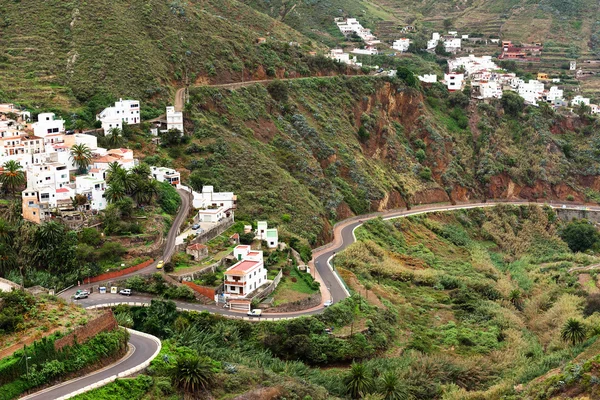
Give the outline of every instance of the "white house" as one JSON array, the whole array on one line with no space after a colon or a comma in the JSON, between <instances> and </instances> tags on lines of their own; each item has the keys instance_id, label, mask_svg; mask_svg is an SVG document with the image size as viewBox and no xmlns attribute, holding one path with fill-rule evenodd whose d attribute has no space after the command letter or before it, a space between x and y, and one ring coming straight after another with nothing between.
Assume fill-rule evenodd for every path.
<instances>
[{"instance_id":1,"label":"white house","mask_svg":"<svg viewBox=\"0 0 600 400\"><path fill-rule=\"evenodd\" d=\"M103 176L103 171L95 169L97 170L91 170L89 174L76 177L76 193L81 194L86 196L89 204L89 208L96 210L101 210L105 209L108 203L104 196L107 185Z\"/></svg>"},{"instance_id":2,"label":"white house","mask_svg":"<svg viewBox=\"0 0 600 400\"><path fill-rule=\"evenodd\" d=\"M14 114L21 118L21 120L26 122L31 120L31 114L30 112L20 108L11 103L3 103L5 104L0 104L0 114Z\"/></svg>"},{"instance_id":3,"label":"white house","mask_svg":"<svg viewBox=\"0 0 600 400\"><path fill-rule=\"evenodd\" d=\"M54 138L57 138L57 141L63 142L62 137L64 133L64 120L56 119L54 113L40 113L38 116L38 121L32 125L34 132L34 136L45 138L52 138L51 144L54 142Z\"/></svg>"},{"instance_id":4,"label":"white house","mask_svg":"<svg viewBox=\"0 0 600 400\"><path fill-rule=\"evenodd\" d=\"M180 173L175 170L170 168L162 167L151 166L151 174L153 178L160 182L167 182L176 187L180 182Z\"/></svg>"},{"instance_id":5,"label":"white house","mask_svg":"<svg viewBox=\"0 0 600 400\"><path fill-rule=\"evenodd\" d=\"M461 49L461 39L459 38L449 38L444 40L444 45L445 51L451 53L455 53Z\"/></svg>"},{"instance_id":6,"label":"white house","mask_svg":"<svg viewBox=\"0 0 600 400\"><path fill-rule=\"evenodd\" d=\"M573 71L577 69L576 68L577 62L575 61L570 61L569 70Z\"/></svg>"},{"instance_id":7,"label":"white house","mask_svg":"<svg viewBox=\"0 0 600 400\"><path fill-rule=\"evenodd\" d=\"M440 39L440 34L436 32L432 34L432 39L427 42L427 50L431 50L435 49Z\"/></svg>"},{"instance_id":8,"label":"white house","mask_svg":"<svg viewBox=\"0 0 600 400\"><path fill-rule=\"evenodd\" d=\"M453 91L462 90L464 81L464 74L460 73L454 73L450 72L452 73L444 74L444 80L447 87L449 91Z\"/></svg>"},{"instance_id":9,"label":"white house","mask_svg":"<svg viewBox=\"0 0 600 400\"><path fill-rule=\"evenodd\" d=\"M202 209L198 210L197 217L198 222L205 223L211 223L216 224L223 220L226 216L224 207L218 207L216 208Z\"/></svg>"},{"instance_id":10,"label":"white house","mask_svg":"<svg viewBox=\"0 0 600 400\"><path fill-rule=\"evenodd\" d=\"M361 55L377 55L378 51L376 47L372 46L364 46L366 47L361 49L359 48L354 48L351 52L351 53Z\"/></svg>"},{"instance_id":11,"label":"white house","mask_svg":"<svg viewBox=\"0 0 600 400\"><path fill-rule=\"evenodd\" d=\"M392 47L392 49L402 52L406 52L408 49L410 45L410 39L406 38L400 38L393 42Z\"/></svg>"},{"instance_id":12,"label":"white house","mask_svg":"<svg viewBox=\"0 0 600 400\"><path fill-rule=\"evenodd\" d=\"M479 85L479 94L478 98L483 99L493 98L500 99L502 96L502 89L500 85L494 81L489 82L481 82Z\"/></svg>"},{"instance_id":13,"label":"white house","mask_svg":"<svg viewBox=\"0 0 600 400\"><path fill-rule=\"evenodd\" d=\"M437 75L435 74L425 74L422 76L418 76L418 78L421 82L428 83L433 83L437 82Z\"/></svg>"},{"instance_id":14,"label":"white house","mask_svg":"<svg viewBox=\"0 0 600 400\"><path fill-rule=\"evenodd\" d=\"M571 106L577 106L582 104L590 106L590 99L588 98L586 98L580 95L576 95L571 101Z\"/></svg>"},{"instance_id":15,"label":"white house","mask_svg":"<svg viewBox=\"0 0 600 400\"><path fill-rule=\"evenodd\" d=\"M337 61L344 64L358 66L359 68L363 64L356 61L356 57L351 56L349 53L344 53L343 49L335 48L337 49L331 49L329 54L328 57Z\"/></svg>"},{"instance_id":16,"label":"white house","mask_svg":"<svg viewBox=\"0 0 600 400\"><path fill-rule=\"evenodd\" d=\"M541 99L543 95L544 89L544 84L537 80L529 80L529 83L522 83L518 86L517 91L520 96L524 99L526 103L537 105L537 101Z\"/></svg>"},{"instance_id":17,"label":"white house","mask_svg":"<svg viewBox=\"0 0 600 400\"><path fill-rule=\"evenodd\" d=\"M472 54L468 56L464 57L459 57L452 59L448 60L449 71L453 72L463 68L466 76L470 76L478 72L486 71L490 73L495 70L498 70L498 66L493 62L491 56L484 56L478 57Z\"/></svg>"},{"instance_id":18,"label":"white house","mask_svg":"<svg viewBox=\"0 0 600 400\"><path fill-rule=\"evenodd\" d=\"M552 86L546 94L546 101L551 103L557 100L563 99L563 90L555 86Z\"/></svg>"},{"instance_id":19,"label":"white house","mask_svg":"<svg viewBox=\"0 0 600 400\"><path fill-rule=\"evenodd\" d=\"M102 123L102 128L106 134L109 134L111 129L117 128L122 129L123 123L130 124L128 125L141 123L140 110L140 102L136 100L126 100L120 99L114 106L105 108L102 112L98 114L96 119Z\"/></svg>"},{"instance_id":20,"label":"white house","mask_svg":"<svg viewBox=\"0 0 600 400\"><path fill-rule=\"evenodd\" d=\"M251 293L267 282L267 271L264 267L263 256L262 251L251 250L250 246L240 245L234 249L234 257L239 261L225 271L224 288L224 296L229 299L234 298L244 298Z\"/></svg>"},{"instance_id":21,"label":"white house","mask_svg":"<svg viewBox=\"0 0 600 400\"><path fill-rule=\"evenodd\" d=\"M183 118L183 113L175 111L175 107L171 106L166 107L167 129L168 130L174 129L179 131L182 135L184 133Z\"/></svg>"},{"instance_id":22,"label":"white house","mask_svg":"<svg viewBox=\"0 0 600 400\"><path fill-rule=\"evenodd\" d=\"M367 43L372 44L380 43L380 41L372 34L370 29L364 28L357 19L353 18L349 18L345 20L336 19L335 21L342 34L346 36L350 35L355 34L360 37L363 41Z\"/></svg>"},{"instance_id":23,"label":"white house","mask_svg":"<svg viewBox=\"0 0 600 400\"><path fill-rule=\"evenodd\" d=\"M258 221L257 223L256 238L262 241L266 241L268 248L278 248L278 230L275 228L268 229L267 221Z\"/></svg>"},{"instance_id":24,"label":"white house","mask_svg":"<svg viewBox=\"0 0 600 400\"><path fill-rule=\"evenodd\" d=\"M600 106L596 104L590 104L591 112L592 114L596 114L600 113Z\"/></svg>"}]
</instances>

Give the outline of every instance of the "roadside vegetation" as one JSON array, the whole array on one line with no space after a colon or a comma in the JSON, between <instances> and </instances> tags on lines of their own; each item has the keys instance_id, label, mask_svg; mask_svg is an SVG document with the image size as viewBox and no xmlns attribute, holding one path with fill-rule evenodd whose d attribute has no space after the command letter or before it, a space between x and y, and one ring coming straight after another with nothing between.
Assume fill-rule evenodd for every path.
<instances>
[{"instance_id":1,"label":"roadside vegetation","mask_svg":"<svg viewBox=\"0 0 600 400\"><path fill-rule=\"evenodd\" d=\"M246 323L205 313L178 313L173 303L155 301L150 308L119 306L115 311L117 315L127 315L135 328L157 335L163 339L163 355L156 358L146 376L130 383L115 383L104 390L117 390L143 381L149 393L209 392L215 398L272 389L284 397L323 399L333 396L341 398L408 398L431 399L526 398L540 384L546 385L545 393L560 393L564 388L554 376L545 384L543 376L556 368L563 368L561 377L568 373L567 386L589 381L593 362L583 361L596 355L600 304L592 286L579 283L578 274L591 274L597 287L595 270L569 271L573 267L593 266L600 260L593 245L583 253L570 251L567 232L588 223L584 221L560 222L552 209L534 206L499 206L491 208L429 214L388 221L373 219L357 230L358 241L335 257L336 270L359 283L350 285L353 296L326 309L323 314L286 321ZM191 364L198 385L193 389L178 384L184 371L189 374ZM211 382L207 390L200 382Z\"/></svg>"}]
</instances>

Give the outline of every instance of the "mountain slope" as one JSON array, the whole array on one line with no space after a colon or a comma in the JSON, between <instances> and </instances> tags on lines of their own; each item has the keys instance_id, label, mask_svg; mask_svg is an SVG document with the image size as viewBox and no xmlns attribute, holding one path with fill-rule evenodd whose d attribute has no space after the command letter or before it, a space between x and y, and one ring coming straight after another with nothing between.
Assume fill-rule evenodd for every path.
<instances>
[{"instance_id":1,"label":"mountain slope","mask_svg":"<svg viewBox=\"0 0 600 400\"><path fill-rule=\"evenodd\" d=\"M30 0L23 0L16 4L8 1L0 2L0 46L5 50L0 58L0 100L19 101L33 106L69 108L98 94L106 94L116 97L132 96L144 99L169 99L169 88L186 82L205 81L229 82L242 80L242 70L249 80L253 75L285 71L306 73L310 70L300 48L289 48L287 42L294 41L305 45L309 40L292 29L234 0L221 1L213 0L187 1L138 0L120 1L98 0L91 2L52 0L41 2ZM258 37L268 38L265 44L255 45Z\"/></svg>"},{"instance_id":2,"label":"mountain slope","mask_svg":"<svg viewBox=\"0 0 600 400\"><path fill-rule=\"evenodd\" d=\"M516 117L504 113L500 103L465 109L453 103L456 95L450 96L441 85L422 91L407 87L402 82L371 77L310 78L269 85L255 85L236 90L203 87L192 90L187 129L194 134L191 143L166 149L150 148L147 161L154 163L170 163L183 170L184 179L196 185L211 184L222 190L233 190L240 195L238 214L241 219L266 218L280 222L288 231L303 236L313 243L325 242L329 237L330 224L351 215L414 204L489 198L560 199L583 200L596 194L588 188L600 189L597 140L590 133L594 129L587 120L560 117L549 110L532 108Z\"/></svg>"}]
</instances>

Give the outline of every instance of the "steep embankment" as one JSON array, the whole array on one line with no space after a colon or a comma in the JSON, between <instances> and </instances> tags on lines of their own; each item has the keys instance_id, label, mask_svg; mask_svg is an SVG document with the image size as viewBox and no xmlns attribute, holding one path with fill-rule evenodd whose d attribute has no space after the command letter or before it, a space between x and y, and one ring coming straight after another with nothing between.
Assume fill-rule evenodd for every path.
<instances>
[{"instance_id":1,"label":"steep embankment","mask_svg":"<svg viewBox=\"0 0 600 400\"><path fill-rule=\"evenodd\" d=\"M0 101L14 101L36 107L71 108L99 94L120 97L130 96L152 101L170 99L170 87L188 82L223 82L242 81L242 71L246 79L261 78L278 74L307 74L322 67L314 58L305 56L307 51L317 49L308 39L289 27L234 0L206 0L184 1L140 0L116 1L100 0L89 2L55 0L45 1L22 0L17 3L9 2L0 3L0 46L3 50L0 56ZM257 45L258 37L266 37L266 43ZM291 41L299 43L299 47L288 45ZM333 67L331 62L323 67Z\"/></svg>"},{"instance_id":2,"label":"steep embankment","mask_svg":"<svg viewBox=\"0 0 600 400\"><path fill-rule=\"evenodd\" d=\"M473 111L478 118L476 135L470 132L467 112L440 86L422 92L393 81L376 78L356 77L352 78L319 78L248 87L237 90L198 88L191 91L192 108L186 129L195 135L189 145L168 150L176 165L189 171L192 185L213 184L220 190L233 190L239 193L238 217L278 219L289 231L302 235L314 244L329 239L330 223L350 215L414 204L470 200L474 198L534 198L583 199L580 176L595 181L598 167L591 138L566 130L567 122L536 108L519 117L507 117L500 106L482 105ZM160 162L156 154L150 162Z\"/></svg>"}]
</instances>

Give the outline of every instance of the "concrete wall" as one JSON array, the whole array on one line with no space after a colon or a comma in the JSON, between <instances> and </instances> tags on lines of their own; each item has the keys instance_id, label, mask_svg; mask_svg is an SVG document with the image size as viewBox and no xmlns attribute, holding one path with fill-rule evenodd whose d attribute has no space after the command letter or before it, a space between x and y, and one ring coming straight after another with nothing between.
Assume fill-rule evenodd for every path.
<instances>
[{"instance_id":1,"label":"concrete wall","mask_svg":"<svg viewBox=\"0 0 600 400\"><path fill-rule=\"evenodd\" d=\"M217 292L217 288L214 288L203 286L198 285L192 282L184 281L182 283L198 293L212 300L213 300Z\"/></svg>"},{"instance_id":2,"label":"concrete wall","mask_svg":"<svg viewBox=\"0 0 600 400\"><path fill-rule=\"evenodd\" d=\"M56 350L59 350L68 345L71 346L76 342L80 344L85 342L90 338L101 332L113 330L117 328L118 324L111 310L110 309L102 315L90 321L84 326L78 328L69 334L55 341L54 345Z\"/></svg>"},{"instance_id":3,"label":"concrete wall","mask_svg":"<svg viewBox=\"0 0 600 400\"><path fill-rule=\"evenodd\" d=\"M555 210L559 218L564 221L570 221L574 219L586 219L590 221L595 223L600 224L600 211L587 210L583 209L567 209L557 208Z\"/></svg>"}]
</instances>

